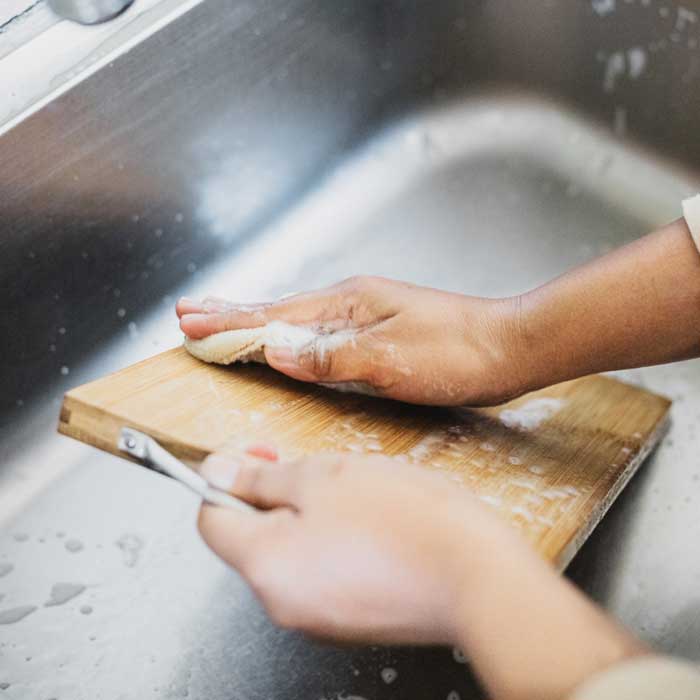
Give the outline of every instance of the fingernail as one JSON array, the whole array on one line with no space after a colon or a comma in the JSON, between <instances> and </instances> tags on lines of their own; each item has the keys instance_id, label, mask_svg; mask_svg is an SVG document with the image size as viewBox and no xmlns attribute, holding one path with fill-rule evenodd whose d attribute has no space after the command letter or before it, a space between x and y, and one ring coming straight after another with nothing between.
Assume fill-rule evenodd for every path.
<instances>
[{"instance_id":1,"label":"fingernail","mask_svg":"<svg viewBox=\"0 0 700 700\"><path fill-rule=\"evenodd\" d=\"M231 309L233 305L223 302L214 301L206 300L202 303L201 307L205 312L210 313L225 312Z\"/></svg>"},{"instance_id":2,"label":"fingernail","mask_svg":"<svg viewBox=\"0 0 700 700\"><path fill-rule=\"evenodd\" d=\"M184 314L181 318L181 321L195 322L201 320L205 321L205 322L209 320L210 316L208 314L193 312Z\"/></svg>"},{"instance_id":3,"label":"fingernail","mask_svg":"<svg viewBox=\"0 0 700 700\"><path fill-rule=\"evenodd\" d=\"M247 447L246 452L252 456L271 461L278 461L278 453L276 448L272 446L264 444L255 444Z\"/></svg>"},{"instance_id":4,"label":"fingernail","mask_svg":"<svg viewBox=\"0 0 700 700\"><path fill-rule=\"evenodd\" d=\"M199 470L200 475L211 485L219 489L226 491L230 491L234 484L239 467L239 464L233 459L220 454L212 453L202 463Z\"/></svg>"}]
</instances>

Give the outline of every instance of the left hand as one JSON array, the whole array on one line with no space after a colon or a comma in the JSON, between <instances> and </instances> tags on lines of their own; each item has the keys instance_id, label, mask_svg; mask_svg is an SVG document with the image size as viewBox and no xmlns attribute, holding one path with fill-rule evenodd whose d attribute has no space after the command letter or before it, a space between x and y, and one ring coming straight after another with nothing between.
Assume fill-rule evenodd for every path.
<instances>
[{"instance_id":1,"label":"left hand","mask_svg":"<svg viewBox=\"0 0 700 700\"><path fill-rule=\"evenodd\" d=\"M616 662L648 651L554 571L529 545L488 507L438 474L385 457L330 454L310 456L290 464L278 463L270 450L257 448L236 462L215 453L205 460L201 470L210 482L263 509L259 512L243 513L213 506L202 507L199 524L203 539L248 581L275 623L321 637L354 642L450 644L462 647L490 695L505 700L561 700L586 679Z\"/></svg>"},{"instance_id":2,"label":"left hand","mask_svg":"<svg viewBox=\"0 0 700 700\"><path fill-rule=\"evenodd\" d=\"M456 643L455 618L459 592L469 577L478 576L479 562L497 538L510 539L510 530L484 505L437 474L386 458L324 454L282 465L256 450L264 459L244 458L237 464L220 455L211 455L201 467L210 482L265 510L250 515L210 506L202 507L199 523L201 534L209 546L248 581L273 620L281 626L295 628L317 636L346 640L401 643Z\"/></svg>"}]
</instances>

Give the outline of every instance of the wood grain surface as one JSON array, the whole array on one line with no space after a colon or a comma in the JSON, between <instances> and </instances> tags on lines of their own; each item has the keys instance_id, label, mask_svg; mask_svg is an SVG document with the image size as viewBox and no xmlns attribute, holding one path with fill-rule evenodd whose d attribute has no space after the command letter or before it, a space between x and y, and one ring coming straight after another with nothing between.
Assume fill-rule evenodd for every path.
<instances>
[{"instance_id":1,"label":"wood grain surface","mask_svg":"<svg viewBox=\"0 0 700 700\"><path fill-rule=\"evenodd\" d=\"M117 455L118 431L125 425L150 434L171 452L193 466L214 449L236 453L251 443L272 441L285 458L324 450L387 455L443 473L456 487L469 489L518 527L544 557L563 569L665 430L670 402L662 397L604 376L591 376L538 391L500 407L477 409L443 409L411 406L391 401L341 393L288 379L265 366L245 365L226 367L203 364L178 347L66 393L58 425L60 432Z\"/></svg>"}]
</instances>

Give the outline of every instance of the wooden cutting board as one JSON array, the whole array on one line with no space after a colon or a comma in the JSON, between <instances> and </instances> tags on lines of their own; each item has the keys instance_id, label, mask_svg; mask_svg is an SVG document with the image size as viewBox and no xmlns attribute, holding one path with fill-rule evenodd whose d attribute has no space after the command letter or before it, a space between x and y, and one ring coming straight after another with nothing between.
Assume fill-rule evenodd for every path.
<instances>
[{"instance_id":1,"label":"wooden cutting board","mask_svg":"<svg viewBox=\"0 0 700 700\"><path fill-rule=\"evenodd\" d=\"M203 364L178 347L65 394L58 431L118 455L117 437L124 425L148 433L175 455L194 466L214 449L235 453L251 443L272 441L284 458L324 450L369 454L383 453L443 473L458 488L467 488L500 512L531 541L541 554L563 570L662 434L668 421L669 400L604 376L591 376L536 392L496 408L450 410L411 406L390 401L340 393L291 380L260 365L219 366Z\"/></svg>"}]
</instances>

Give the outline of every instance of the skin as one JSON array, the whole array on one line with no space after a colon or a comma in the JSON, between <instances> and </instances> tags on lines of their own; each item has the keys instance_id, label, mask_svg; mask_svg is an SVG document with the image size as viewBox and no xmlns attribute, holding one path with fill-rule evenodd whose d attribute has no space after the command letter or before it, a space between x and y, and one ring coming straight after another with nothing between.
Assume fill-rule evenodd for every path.
<instances>
[{"instance_id":1,"label":"skin","mask_svg":"<svg viewBox=\"0 0 700 700\"><path fill-rule=\"evenodd\" d=\"M565 698L594 674L623 659L650 652L543 562L520 536L466 491L454 489L438 475L382 457L318 455L282 465L271 447L257 446L237 459L212 454L201 467L209 481L262 508L258 513L244 514L203 506L199 526L206 543L249 581L273 620L282 625L331 639L388 643L444 643L462 647L490 695L505 700ZM478 299L376 278L361 278L273 303L243 307L218 299L178 302L181 330L192 337L279 320L327 329L355 329L357 340L321 357L313 345L295 358L286 348L267 348L268 364L301 381L332 383L358 380L388 398L434 405L495 404L528 391L594 372L700 357L700 257L683 219L656 232L522 296L503 300Z\"/></svg>"}]
</instances>

